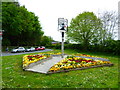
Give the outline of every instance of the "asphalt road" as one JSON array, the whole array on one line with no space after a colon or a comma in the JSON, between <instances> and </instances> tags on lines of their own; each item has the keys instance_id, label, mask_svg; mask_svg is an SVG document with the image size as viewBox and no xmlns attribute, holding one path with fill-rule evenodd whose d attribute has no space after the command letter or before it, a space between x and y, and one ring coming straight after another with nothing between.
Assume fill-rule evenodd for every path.
<instances>
[{"instance_id":1,"label":"asphalt road","mask_svg":"<svg viewBox=\"0 0 120 90\"><path fill-rule=\"evenodd\" d=\"M16 53L6 52L2 52L2 56L6 56L15 55L25 54L30 53L41 52L45 52L53 50L51 49L47 49L38 51L28 52L22 52Z\"/></svg>"}]
</instances>

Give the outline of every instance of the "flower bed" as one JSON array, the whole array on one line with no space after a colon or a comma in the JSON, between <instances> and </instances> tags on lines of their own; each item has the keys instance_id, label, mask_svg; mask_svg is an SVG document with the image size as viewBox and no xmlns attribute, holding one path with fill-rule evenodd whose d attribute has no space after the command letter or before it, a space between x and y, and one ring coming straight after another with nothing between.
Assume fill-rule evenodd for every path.
<instances>
[{"instance_id":1,"label":"flower bed","mask_svg":"<svg viewBox=\"0 0 120 90\"><path fill-rule=\"evenodd\" d=\"M25 69L31 67L44 61L45 60L51 59L52 57L50 55L46 54L40 54L36 55L25 55L23 58L23 69Z\"/></svg>"},{"instance_id":2,"label":"flower bed","mask_svg":"<svg viewBox=\"0 0 120 90\"><path fill-rule=\"evenodd\" d=\"M74 70L83 69L96 67L107 66L112 66L113 64L109 61L96 60L85 58L78 57L72 56L68 56L68 57L55 64L55 65L51 67L48 73L52 73L64 71Z\"/></svg>"}]
</instances>

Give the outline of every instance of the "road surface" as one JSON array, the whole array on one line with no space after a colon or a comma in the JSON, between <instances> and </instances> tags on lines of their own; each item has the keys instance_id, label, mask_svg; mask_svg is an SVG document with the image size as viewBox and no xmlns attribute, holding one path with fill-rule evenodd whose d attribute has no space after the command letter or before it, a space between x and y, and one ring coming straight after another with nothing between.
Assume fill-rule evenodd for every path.
<instances>
[{"instance_id":1,"label":"road surface","mask_svg":"<svg viewBox=\"0 0 120 90\"><path fill-rule=\"evenodd\" d=\"M6 52L2 52L2 56L6 56L15 55L25 54L30 53L43 52L51 51L53 49L46 49L44 50L37 51L29 52L22 52L16 53Z\"/></svg>"}]
</instances>

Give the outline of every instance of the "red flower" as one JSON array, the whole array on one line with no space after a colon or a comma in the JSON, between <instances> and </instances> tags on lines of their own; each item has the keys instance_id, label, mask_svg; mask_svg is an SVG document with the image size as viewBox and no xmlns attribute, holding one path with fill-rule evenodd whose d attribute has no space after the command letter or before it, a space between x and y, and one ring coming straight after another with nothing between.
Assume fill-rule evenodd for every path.
<instances>
[{"instance_id":1,"label":"red flower","mask_svg":"<svg viewBox=\"0 0 120 90\"><path fill-rule=\"evenodd\" d=\"M29 60L33 60L31 57Z\"/></svg>"},{"instance_id":2,"label":"red flower","mask_svg":"<svg viewBox=\"0 0 120 90\"><path fill-rule=\"evenodd\" d=\"M82 62L79 60L75 60L76 63Z\"/></svg>"},{"instance_id":3,"label":"red flower","mask_svg":"<svg viewBox=\"0 0 120 90\"><path fill-rule=\"evenodd\" d=\"M75 61L73 59L71 60L70 58L69 61Z\"/></svg>"}]
</instances>

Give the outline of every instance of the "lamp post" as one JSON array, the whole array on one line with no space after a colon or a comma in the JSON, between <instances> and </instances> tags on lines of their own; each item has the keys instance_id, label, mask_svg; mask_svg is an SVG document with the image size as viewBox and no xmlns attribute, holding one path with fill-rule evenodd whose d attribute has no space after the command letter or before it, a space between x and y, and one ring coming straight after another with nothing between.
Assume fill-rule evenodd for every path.
<instances>
[{"instance_id":1,"label":"lamp post","mask_svg":"<svg viewBox=\"0 0 120 90\"><path fill-rule=\"evenodd\" d=\"M62 51L62 58L64 58L64 34L67 30L68 22L68 20L63 18L58 18L58 30L61 32L62 36L61 51Z\"/></svg>"}]
</instances>

